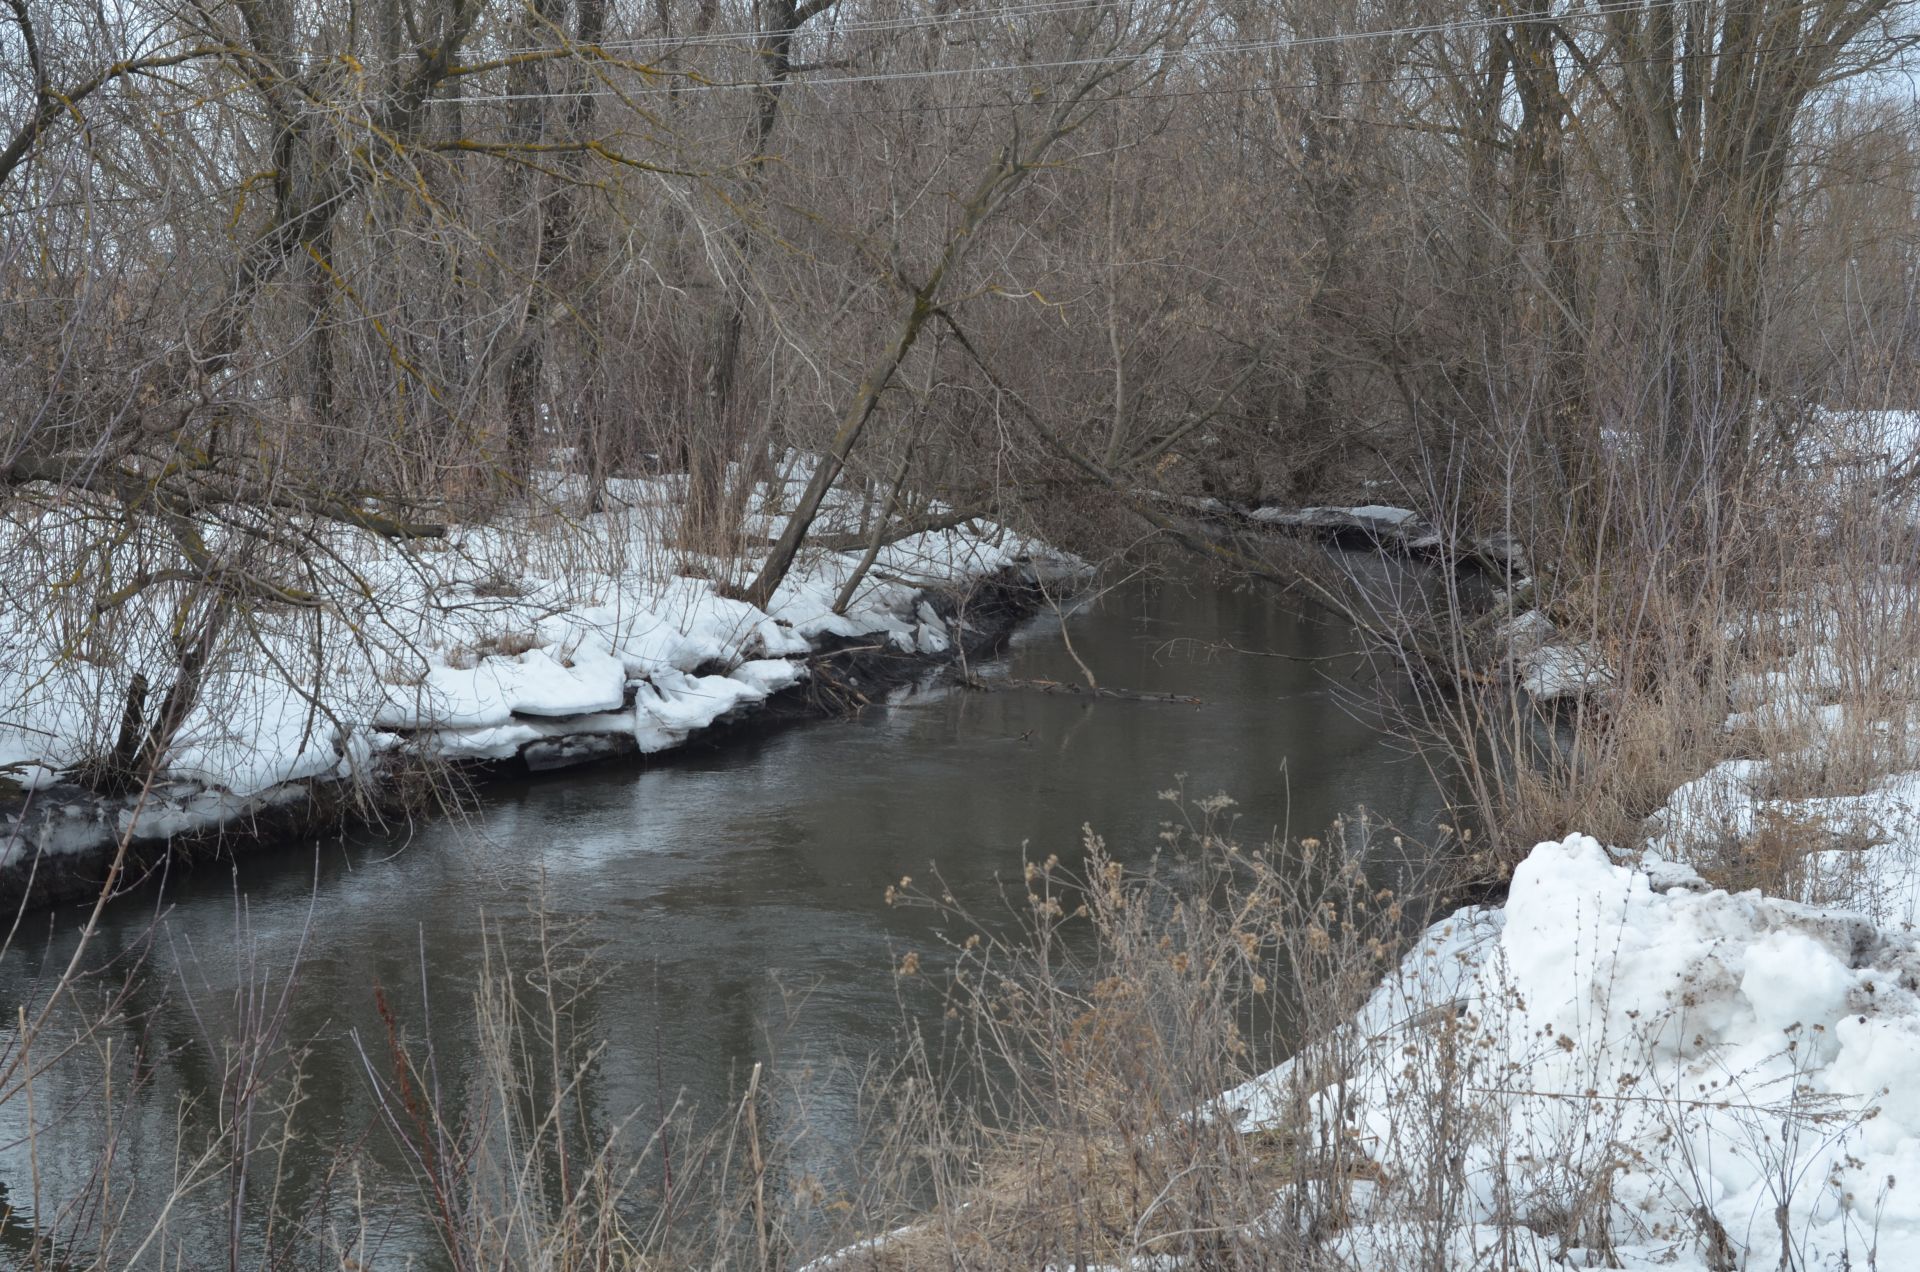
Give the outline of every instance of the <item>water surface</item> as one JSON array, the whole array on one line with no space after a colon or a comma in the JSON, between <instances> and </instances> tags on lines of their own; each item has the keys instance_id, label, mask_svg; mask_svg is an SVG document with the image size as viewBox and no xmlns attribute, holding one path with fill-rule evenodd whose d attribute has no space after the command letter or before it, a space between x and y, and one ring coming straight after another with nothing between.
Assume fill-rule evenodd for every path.
<instances>
[{"instance_id":1,"label":"water surface","mask_svg":"<svg viewBox=\"0 0 1920 1272\"><path fill-rule=\"evenodd\" d=\"M619 763L491 789L474 814L259 855L232 870L206 869L113 907L89 957L96 966L145 951L147 976L133 988L134 1020L111 1040L124 1053L138 1044L152 1068L146 1092L119 1116L118 1162L147 1186L172 1163L182 1100L196 1099L189 1126L214 1115L204 1102L231 1058L217 1042L251 983L261 1013L271 1016L290 968L298 975L279 1029L307 1048L305 1096L280 1187L294 1209L348 1201L325 1147L359 1142L394 1169L367 1180L383 1258L435 1260L433 1239L376 1106L367 1069L389 1071L388 1025L375 1004L378 986L414 1055L431 1039L444 1088L457 1091L472 1070L472 989L486 951L482 922L497 924L495 949L530 986L538 982L535 910L591 956L596 983L579 1001L578 1024L608 1045L584 1087L596 1117L650 1119L674 1101L718 1109L755 1063L891 1054L903 1023L936 1006L891 973L904 951L938 947L933 916L885 904L885 888L905 876L941 884L987 920L1006 914L999 889L1030 859L1077 860L1084 826L1092 826L1123 861L1144 862L1171 810L1161 791L1233 795L1242 837L1314 833L1355 810L1423 834L1438 811L1427 774L1355 712L1375 692L1345 630L1297 615L1266 591L1131 584L1067 621L1045 614L1019 633L1004 656L972 670L1001 689L927 688L850 720L785 727L649 767ZM56 1069L36 1087L41 1212L76 1190L105 1126L93 1085ZM0 996L10 1015L71 952L71 913L34 917L0 974ZM857 1083L823 1068L808 1097L809 1150L829 1172L858 1135ZM15 1205L30 1211L23 1101L0 1104L0 1173ZM175 1229L207 1267L226 1263L217 1188ZM1196 704L1092 698L1012 683L1082 680L1082 661L1105 687L1197 697Z\"/></svg>"}]
</instances>

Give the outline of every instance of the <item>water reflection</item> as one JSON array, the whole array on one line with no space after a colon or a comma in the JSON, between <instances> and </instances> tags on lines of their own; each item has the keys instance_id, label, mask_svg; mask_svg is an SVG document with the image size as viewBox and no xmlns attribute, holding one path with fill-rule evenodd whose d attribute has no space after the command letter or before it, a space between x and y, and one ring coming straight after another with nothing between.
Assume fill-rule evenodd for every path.
<instances>
[{"instance_id":1,"label":"water reflection","mask_svg":"<svg viewBox=\"0 0 1920 1272\"><path fill-rule=\"evenodd\" d=\"M1144 860L1168 808L1157 796L1181 774L1189 793L1231 792L1245 837L1315 831L1358 806L1414 829L1436 812L1429 781L1352 711L1372 691L1343 631L1293 615L1266 592L1129 585L1071 621L1072 648L1106 686L1199 697L1200 705L1099 699L1025 689L924 691L850 721L794 727L643 770L619 765L493 790L477 814L392 835L327 841L180 880L110 911L92 960L147 958L152 977L132 980L125 1025L82 1050L147 1056L146 1089L108 1122L84 1063L56 1067L36 1087L41 1214L80 1186L109 1131L124 1182L170 1171L185 1100L188 1135L221 1113L203 1103L234 1058L215 1043L251 994L254 1011L275 1006L290 973L298 978L279 1028L307 1052L304 1096L278 1184L287 1210L350 1215L353 1187L370 1190L383 1259L434 1258L436 1243L401 1155L382 1125L368 1073L391 1069L390 1040L373 991L381 986L416 1062L431 1053L442 1093L458 1106L475 1077L471 994L483 957L482 925L498 923L495 953L525 972L536 959L530 912L539 906L593 955L599 981L577 1004L577 1027L609 1045L584 1086L586 1103L608 1122L639 1111L642 1128L675 1100L719 1108L756 1062L887 1053L904 1019L938 1013L889 972L902 950L937 944L936 921L925 912L886 907L883 890L902 876L939 877L959 902L984 915L1003 914L997 891L1029 855L1074 860L1089 823L1122 860ZM844 1072L824 1070L810 1092L808 1150L824 1172L858 1140L857 1082ZM1079 680L1055 619L1039 619L981 676L1002 681ZM8 1012L66 959L68 913L39 944L21 943L0 975ZM210 1186L174 1228L201 1262L226 1262L225 1194ZM0 1105L0 1177L24 1207L24 1105ZM362 1142L386 1172L343 1180L332 1147ZM1313 661L1208 653L1179 638L1294 654ZM260 1241L266 1207L249 1203L242 1240Z\"/></svg>"}]
</instances>

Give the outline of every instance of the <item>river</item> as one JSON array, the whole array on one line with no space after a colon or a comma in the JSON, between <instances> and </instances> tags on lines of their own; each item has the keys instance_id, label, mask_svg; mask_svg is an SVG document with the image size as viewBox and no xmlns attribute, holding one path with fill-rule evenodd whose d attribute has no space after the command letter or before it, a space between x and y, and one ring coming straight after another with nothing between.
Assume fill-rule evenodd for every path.
<instances>
[{"instance_id":1,"label":"river","mask_svg":"<svg viewBox=\"0 0 1920 1272\"><path fill-rule=\"evenodd\" d=\"M719 1109L753 1066L890 1054L905 1020L932 1013L934 1004L891 971L905 952L937 947L934 916L884 900L902 876L933 879L986 918L1006 913L997 889L1030 858L1076 859L1086 824L1124 861L1143 862L1170 810L1160 791L1233 795L1241 838L1314 833L1358 810L1424 837L1439 811L1427 773L1355 712L1375 695L1346 631L1298 615L1267 591L1133 582L1066 620L1045 612L1018 632L1003 656L974 670L994 691L928 686L849 720L777 727L650 766L617 764L488 788L474 812L252 856L233 869L206 868L113 905L86 961L102 971L82 1002L128 984L122 1021L82 1047L143 1053L142 1088L129 1100L103 1100L84 1062L57 1065L34 1083L35 1140L28 1146L26 1100L0 1101L0 1178L17 1213L0 1228L0 1252L22 1250L30 1219L79 1194L111 1127L118 1189L155 1189L174 1168L178 1139L205 1133L227 1052L218 1040L246 1010L274 1019L281 1039L306 1049L303 1098L277 1184L287 1210L352 1209L375 1217L379 1266L438 1262L418 1191L377 1111L367 1068L391 1072L378 986L416 1059L431 1040L441 1081L457 1090L471 1073L475 978L488 949L536 983L538 908L572 948L590 948L593 981L574 1009L583 1033L606 1043L583 1088L596 1118L652 1120L669 1103ZM0 973L0 996L11 1018L70 957L77 911L27 916ZM858 1082L822 1062L807 1095L808 1151L827 1172L858 1136ZM169 1235L192 1266L226 1266L225 1183L213 1183L173 1217ZM1121 700L1045 691L1031 682L1082 680L1075 653L1107 687L1198 698L1198 703ZM331 1152L355 1143L380 1167L347 1179ZM265 1205L248 1204L243 1247L263 1240ZM264 1158L249 1186L262 1196L276 1172ZM127 1228L149 1213L135 1200Z\"/></svg>"}]
</instances>

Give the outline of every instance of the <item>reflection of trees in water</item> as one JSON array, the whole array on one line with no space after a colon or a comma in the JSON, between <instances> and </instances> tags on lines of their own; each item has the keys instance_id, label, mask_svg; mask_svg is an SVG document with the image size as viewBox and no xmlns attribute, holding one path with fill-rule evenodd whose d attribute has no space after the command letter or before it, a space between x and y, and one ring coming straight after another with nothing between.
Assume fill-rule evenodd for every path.
<instances>
[{"instance_id":1,"label":"reflection of trees in water","mask_svg":"<svg viewBox=\"0 0 1920 1272\"><path fill-rule=\"evenodd\" d=\"M444 1100L457 1111L484 1097L473 1010L483 908L509 963L537 964L536 898L591 958L592 983L571 1006L570 1030L606 1046L580 1078L575 1100L586 1124L605 1129L632 1117L627 1140L636 1153L676 1105L700 1128L724 1121L755 1062L765 1062L766 1126L804 1129L782 1171L836 1181L863 1144L866 1062L895 1056L909 1019L941 1037L941 933L934 915L885 906L887 884L936 877L985 922L1011 921L1002 881L1018 881L1025 858L1079 861L1082 824L1091 823L1126 860L1145 862L1168 807L1155 796L1184 771L1189 794L1233 793L1243 837L1256 842L1277 825L1318 826L1357 802L1412 823L1433 806L1416 765L1394 766L1317 663L1168 650L1181 634L1318 656L1345 650L1343 633L1293 616L1265 596L1214 588L1128 587L1075 619L1077 649L1106 683L1155 692L1192 692L1204 705L1085 699L1018 691L937 693L845 723L804 726L647 770L611 768L503 791L472 819L245 862L224 879L205 872L170 885L156 956L130 986L115 1048L150 1065L138 1097L120 1112L128 1174L170 1157L180 1101L202 1100L186 1129L207 1134L205 1102L221 1087L218 1035L232 1026L232 1000L249 964L235 925L253 932L259 962L283 978L310 903L315 911L285 1040L303 1053L297 1140L274 1166L284 1213L347 1207L343 1154L358 1154L386 1251L433 1249L432 1227L392 1133L381 1124L360 1047L385 1074L386 1046L372 987L384 986L410 1054L421 1055L430 1033ZM156 909L151 897L110 909L96 938L100 966L123 969L138 961ZM1052 639L1026 639L1009 656L1016 679L1072 674L1072 662ZM96 1109L49 1128L41 1154L83 1160L100 1125ZM642 1209L659 1196L664 1167L656 1151L640 1168L633 1205ZM19 998L36 970L19 961L0 972L0 992ZM909 948L923 954L922 975L897 981L890 970ZM177 1228L219 1243L218 1220L184 1217ZM44 948L57 966L64 937Z\"/></svg>"},{"instance_id":2,"label":"reflection of trees in water","mask_svg":"<svg viewBox=\"0 0 1920 1272\"><path fill-rule=\"evenodd\" d=\"M0 1248L23 1258L37 1256L58 1266L63 1257L58 1244L38 1239L32 1211L15 1202L4 1177L0 1177Z\"/></svg>"}]
</instances>

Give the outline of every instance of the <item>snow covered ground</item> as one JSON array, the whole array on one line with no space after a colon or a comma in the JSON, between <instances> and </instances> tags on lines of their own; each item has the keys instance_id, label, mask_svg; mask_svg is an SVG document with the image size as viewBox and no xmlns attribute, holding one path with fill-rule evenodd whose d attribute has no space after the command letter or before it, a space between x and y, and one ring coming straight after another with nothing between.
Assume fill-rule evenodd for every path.
<instances>
[{"instance_id":1,"label":"snow covered ground","mask_svg":"<svg viewBox=\"0 0 1920 1272\"><path fill-rule=\"evenodd\" d=\"M1724 730L1731 757L1679 787L1647 822L1644 841L1607 847L1581 834L1538 845L1515 871L1504 909L1465 909L1430 928L1344 1031L1219 1099L1216 1109L1248 1133L1288 1126L1306 1096L1313 1152L1346 1163L1316 1212L1339 1214L1322 1241L1332 1266L1379 1272L1413 1266L1458 1269L1597 1267L1695 1270L1920 1268L1920 752L1914 658L1920 595L1904 570L1847 568L1781 613L1756 614L1728 644L1752 647L1755 666L1732 684ZM1805 453L1878 501L1915 458L1916 417L1897 413L1827 417ZM1582 683L1597 660L1542 664L1542 651L1576 654L1539 614L1525 614L1501 632L1516 670L1555 682ZM1715 889L1699 873L1738 877L1746 866L1765 867L1781 896ZM1344 1081L1303 1093L1294 1085L1330 1056L1343 1057Z\"/></svg>"},{"instance_id":2,"label":"snow covered ground","mask_svg":"<svg viewBox=\"0 0 1920 1272\"><path fill-rule=\"evenodd\" d=\"M1722 762L1675 789L1635 842L1606 847L1584 834L1539 844L1515 870L1505 907L1463 909L1429 928L1351 1020L1286 1063L1211 1101L1200 1116L1230 1120L1248 1152L1273 1155L1293 1182L1253 1229L1279 1249L1315 1248L1313 1266L1372 1272L1591 1268L1823 1272L1920 1267L1920 598L1900 546L1920 524L1920 412L1825 412L1799 441L1810 493L1829 510L1790 527L1816 563L1857 532L1886 535L1881 551L1841 557L1777 612L1752 614L1723 636L1729 654L1751 664L1729 687ZM1493 633L1514 676L1535 701L1619 691L1601 650L1564 635L1544 612L1520 607ZM1259 509L1251 517L1283 528L1371 534L1383 542L1422 528L1404 509ZM1736 877L1752 865L1779 895L1717 888L1701 876ZM1191 1265L1157 1255L1127 1264L1128 1272Z\"/></svg>"},{"instance_id":3,"label":"snow covered ground","mask_svg":"<svg viewBox=\"0 0 1920 1272\"><path fill-rule=\"evenodd\" d=\"M140 812L140 835L174 832L301 796L309 782L367 780L381 754L404 748L430 759L501 759L523 754L535 768L560 762L595 738L657 753L776 694L806 676L805 658L825 639L849 638L926 656L944 653L957 634L928 601L928 590L996 574L1039 549L986 522L911 537L885 547L843 614L832 605L860 553L807 551L764 611L721 595L710 578L758 564L708 561L673 544L678 512L675 478L612 481L607 512L453 528L444 541L400 545L360 530L324 523L303 526L307 549L273 568L325 600L320 606L234 606L203 686L158 775L169 791ZM0 614L0 775L32 792L111 748L134 673L148 677L150 712L178 673L186 588L157 584L104 611L76 596L75 572L101 591L165 558L165 541L137 537L104 549L84 507L68 512L41 507L0 522L0 558L16 564ZM750 510L750 528L769 539L781 529L780 501L760 498ZM35 850L37 844L0 826L0 868ZM858 508L831 504L817 532L855 530ZM86 834L47 838L39 847L83 846ZM786 478L789 502L805 472Z\"/></svg>"},{"instance_id":4,"label":"snow covered ground","mask_svg":"<svg viewBox=\"0 0 1920 1272\"><path fill-rule=\"evenodd\" d=\"M1579 835L1538 846L1516 872L1505 910L1465 910L1433 928L1352 1025L1358 1060L1346 1087L1313 1096L1319 1148L1338 1139L1378 1170L1353 1188L1350 1225L1329 1238L1329 1251L1349 1268L1414 1267L1423 1251L1443 1251L1446 1268L1906 1269L1920 1266L1920 1089L1908 1084L1920 1069L1920 947L1909 934L1885 932L1858 915L1710 888L1681 867L1625 865L1595 841ZM1220 1103L1249 1131L1274 1122L1293 1069L1286 1065L1224 1096Z\"/></svg>"}]
</instances>

